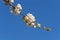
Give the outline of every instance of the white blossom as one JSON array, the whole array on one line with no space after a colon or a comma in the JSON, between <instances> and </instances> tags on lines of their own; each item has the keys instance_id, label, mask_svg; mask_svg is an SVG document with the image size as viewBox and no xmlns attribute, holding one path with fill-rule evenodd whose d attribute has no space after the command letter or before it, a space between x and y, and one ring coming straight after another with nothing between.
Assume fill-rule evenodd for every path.
<instances>
[{"instance_id":1,"label":"white blossom","mask_svg":"<svg viewBox=\"0 0 60 40\"><path fill-rule=\"evenodd\" d=\"M35 21L35 18L32 14L28 13L27 16L31 21Z\"/></svg>"},{"instance_id":2,"label":"white blossom","mask_svg":"<svg viewBox=\"0 0 60 40\"><path fill-rule=\"evenodd\" d=\"M36 24L36 25L39 29L41 26L41 24L37 23Z\"/></svg>"},{"instance_id":3,"label":"white blossom","mask_svg":"<svg viewBox=\"0 0 60 40\"><path fill-rule=\"evenodd\" d=\"M22 8L20 4L17 4L17 7L16 5L14 9L12 5L10 8L10 12L15 14L16 15L20 14L22 9Z\"/></svg>"}]
</instances>

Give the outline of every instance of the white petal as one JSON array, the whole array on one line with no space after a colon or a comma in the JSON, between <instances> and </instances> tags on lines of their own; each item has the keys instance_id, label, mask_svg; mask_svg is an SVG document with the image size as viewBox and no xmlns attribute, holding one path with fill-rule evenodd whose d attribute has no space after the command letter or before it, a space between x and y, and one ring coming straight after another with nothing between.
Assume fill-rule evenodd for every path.
<instances>
[{"instance_id":1,"label":"white petal","mask_svg":"<svg viewBox=\"0 0 60 40\"><path fill-rule=\"evenodd\" d=\"M34 25L34 28L36 28L36 25Z\"/></svg>"},{"instance_id":2,"label":"white petal","mask_svg":"<svg viewBox=\"0 0 60 40\"><path fill-rule=\"evenodd\" d=\"M14 0L9 0L10 3L14 3Z\"/></svg>"},{"instance_id":3,"label":"white petal","mask_svg":"<svg viewBox=\"0 0 60 40\"><path fill-rule=\"evenodd\" d=\"M12 9L10 12L13 13Z\"/></svg>"},{"instance_id":4,"label":"white petal","mask_svg":"<svg viewBox=\"0 0 60 40\"><path fill-rule=\"evenodd\" d=\"M32 14L28 13L27 15L29 19L32 19L30 20L35 21L35 18Z\"/></svg>"},{"instance_id":5,"label":"white petal","mask_svg":"<svg viewBox=\"0 0 60 40\"><path fill-rule=\"evenodd\" d=\"M35 24L36 23L31 23L31 26L34 26Z\"/></svg>"},{"instance_id":6,"label":"white petal","mask_svg":"<svg viewBox=\"0 0 60 40\"><path fill-rule=\"evenodd\" d=\"M17 7L20 7L21 10L22 8L21 4L17 4Z\"/></svg>"}]
</instances>

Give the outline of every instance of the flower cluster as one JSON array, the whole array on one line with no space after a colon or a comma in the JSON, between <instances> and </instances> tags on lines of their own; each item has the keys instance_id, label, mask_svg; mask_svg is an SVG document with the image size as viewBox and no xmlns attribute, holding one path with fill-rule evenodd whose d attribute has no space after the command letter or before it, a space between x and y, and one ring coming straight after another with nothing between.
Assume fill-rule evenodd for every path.
<instances>
[{"instance_id":1,"label":"flower cluster","mask_svg":"<svg viewBox=\"0 0 60 40\"><path fill-rule=\"evenodd\" d=\"M22 8L21 4L17 4L16 6L13 6L14 0L3 0L3 3L8 6L9 4L10 8L10 12L14 14L15 15L22 14L23 17L22 17L27 26L29 26L35 28L41 28L41 24L37 22L36 21L35 16L32 15L34 14L29 13L26 15L25 16L22 12L21 14L22 10ZM46 28L46 27L45 25L43 29L47 31L50 31L52 29L50 28Z\"/></svg>"}]
</instances>

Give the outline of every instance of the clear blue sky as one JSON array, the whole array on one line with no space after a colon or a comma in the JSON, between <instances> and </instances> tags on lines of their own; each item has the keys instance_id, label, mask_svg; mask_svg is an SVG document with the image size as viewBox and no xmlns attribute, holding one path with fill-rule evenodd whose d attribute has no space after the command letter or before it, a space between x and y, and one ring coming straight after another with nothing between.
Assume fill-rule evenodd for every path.
<instances>
[{"instance_id":1,"label":"clear blue sky","mask_svg":"<svg viewBox=\"0 0 60 40\"><path fill-rule=\"evenodd\" d=\"M42 24L42 26L46 25L52 28L52 31L48 32L43 30L44 29L39 29L35 28L37 29L31 28L30 29L27 25L26 27L26 24L23 22L22 17L21 15L16 16L11 13L10 14L9 7L10 6L5 6L2 2L2 0L0 0L0 40L60 40L60 0L15 0L14 5L18 5L16 4L19 3L22 5L23 9L22 12L23 10L24 14L27 14L29 9L31 13L35 16L36 16L36 21Z\"/></svg>"}]
</instances>

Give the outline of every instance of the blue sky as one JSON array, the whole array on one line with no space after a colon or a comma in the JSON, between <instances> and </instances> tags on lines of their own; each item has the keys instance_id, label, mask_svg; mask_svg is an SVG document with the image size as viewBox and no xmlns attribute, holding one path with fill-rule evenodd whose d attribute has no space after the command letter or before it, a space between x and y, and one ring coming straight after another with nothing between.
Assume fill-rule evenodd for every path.
<instances>
[{"instance_id":1,"label":"blue sky","mask_svg":"<svg viewBox=\"0 0 60 40\"><path fill-rule=\"evenodd\" d=\"M2 2L2 0L0 0L0 40L60 40L60 0L17 0L19 1L15 0L15 1L13 5L17 5L19 2L22 6L23 8L22 12L23 10L24 14L28 14L26 13L30 12L36 17L36 21L42 24L42 26L47 25L47 26L52 28L53 29L49 32L42 30L44 29L39 29L35 28L37 29L31 28L30 29L27 25L26 27L26 24L23 22L22 17L21 15L16 16L11 13L10 14L10 10L9 6L5 6Z\"/></svg>"}]
</instances>

